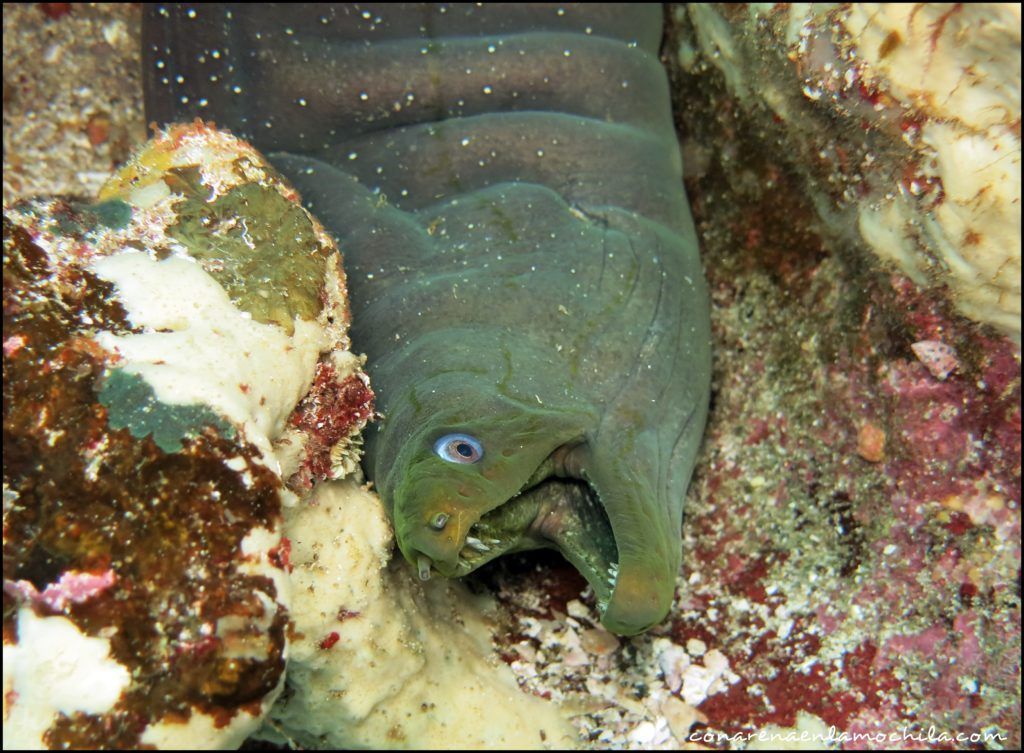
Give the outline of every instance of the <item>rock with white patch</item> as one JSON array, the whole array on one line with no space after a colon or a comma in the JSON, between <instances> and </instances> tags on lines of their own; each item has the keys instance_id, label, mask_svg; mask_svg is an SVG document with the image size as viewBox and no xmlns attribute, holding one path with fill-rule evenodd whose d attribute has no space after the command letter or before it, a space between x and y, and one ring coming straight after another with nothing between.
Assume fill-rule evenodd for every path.
<instances>
[{"instance_id":1,"label":"rock with white patch","mask_svg":"<svg viewBox=\"0 0 1024 753\"><path fill-rule=\"evenodd\" d=\"M1019 343L1021 314L1020 134L1021 26L1019 4L831 4L749 5L741 9L703 4L676 7L677 58L671 62L685 75L704 76L712 68L720 73L728 93L757 126L743 132L762 132L763 144L799 171L829 236L861 244L937 295L947 295L962 314L995 327ZM720 102L719 111L732 110Z\"/></svg>"},{"instance_id":2,"label":"rock with white patch","mask_svg":"<svg viewBox=\"0 0 1024 753\"><path fill-rule=\"evenodd\" d=\"M282 535L283 507L297 503L296 491L343 472L336 459L358 450L357 433L372 412L372 396L358 359L346 352L348 314L339 252L320 226L298 203L298 196L247 144L198 122L157 135L102 191L98 204L39 198L4 210L4 532L4 737L5 747L232 747L253 732L282 689L288 649L290 541Z\"/></svg>"}]
</instances>

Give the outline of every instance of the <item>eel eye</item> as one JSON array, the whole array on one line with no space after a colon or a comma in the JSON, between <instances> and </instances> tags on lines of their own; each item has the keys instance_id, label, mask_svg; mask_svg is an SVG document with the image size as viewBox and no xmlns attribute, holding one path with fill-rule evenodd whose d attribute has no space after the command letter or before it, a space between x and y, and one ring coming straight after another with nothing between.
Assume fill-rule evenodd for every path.
<instances>
[{"instance_id":1,"label":"eel eye","mask_svg":"<svg viewBox=\"0 0 1024 753\"><path fill-rule=\"evenodd\" d=\"M483 448L480 442L473 437L465 434L448 434L438 439L434 445L434 451L442 459L448 462L464 464L476 463L483 457Z\"/></svg>"}]
</instances>

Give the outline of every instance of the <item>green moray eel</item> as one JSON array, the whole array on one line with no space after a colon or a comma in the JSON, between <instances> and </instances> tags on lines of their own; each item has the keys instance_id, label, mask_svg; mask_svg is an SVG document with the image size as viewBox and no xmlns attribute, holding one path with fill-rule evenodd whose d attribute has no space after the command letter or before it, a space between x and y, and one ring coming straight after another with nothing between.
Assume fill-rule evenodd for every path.
<instances>
[{"instance_id":1,"label":"green moray eel","mask_svg":"<svg viewBox=\"0 0 1024 753\"><path fill-rule=\"evenodd\" d=\"M338 240L346 259L356 349L365 353L383 419L368 432L365 466L391 516L400 550L422 577L463 575L506 552L556 547L592 585L605 627L622 635L644 631L664 618L671 605L681 558L682 507L705 422L710 382L709 302L686 198L665 73L657 60L662 11L659 6L590 4L382 5L157 6L148 8L144 24L146 103L149 118L161 122L201 116L232 129L268 153Z\"/></svg>"}]
</instances>

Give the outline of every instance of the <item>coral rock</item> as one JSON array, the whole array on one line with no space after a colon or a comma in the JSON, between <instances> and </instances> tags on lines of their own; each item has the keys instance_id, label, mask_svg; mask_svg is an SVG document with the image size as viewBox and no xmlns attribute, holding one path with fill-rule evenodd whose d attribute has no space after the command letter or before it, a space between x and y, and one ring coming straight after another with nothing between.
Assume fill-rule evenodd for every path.
<instances>
[{"instance_id":1,"label":"coral rock","mask_svg":"<svg viewBox=\"0 0 1024 753\"><path fill-rule=\"evenodd\" d=\"M16 204L4 213L4 745L19 747L235 746L256 728L283 686L290 596L282 508L295 500L283 483L303 461L292 449L310 434L289 418L319 371L329 368L335 380L359 383L359 395L336 406L347 418L327 436L317 435L318 452L344 452L372 412L372 396L356 358L346 353L348 317L339 252L317 222L299 206L296 195L248 145L198 122L160 134L105 186L96 205L41 198ZM332 474L329 462L311 482ZM278 442L290 430L289 447Z\"/></svg>"},{"instance_id":2,"label":"coral rock","mask_svg":"<svg viewBox=\"0 0 1024 753\"><path fill-rule=\"evenodd\" d=\"M718 68L741 107L756 115L768 143L777 144L806 179L805 185L830 232L842 236L846 228L857 227L861 241L916 281L937 291L948 285L952 301L969 317L996 326L1019 342L1021 314L1020 141L1020 6L1013 4L861 4L838 6L825 4L728 7L700 4L688 7L690 27L678 49L678 66L694 74L705 59Z\"/></svg>"}]
</instances>

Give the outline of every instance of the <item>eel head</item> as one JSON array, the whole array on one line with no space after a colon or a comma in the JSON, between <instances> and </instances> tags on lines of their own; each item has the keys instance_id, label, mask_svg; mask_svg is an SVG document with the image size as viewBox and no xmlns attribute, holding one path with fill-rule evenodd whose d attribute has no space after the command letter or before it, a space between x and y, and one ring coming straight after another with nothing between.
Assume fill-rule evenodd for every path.
<instances>
[{"instance_id":1,"label":"eel head","mask_svg":"<svg viewBox=\"0 0 1024 753\"><path fill-rule=\"evenodd\" d=\"M446 577L460 577L503 554L539 548L557 548L581 573L593 588L606 629L628 635L644 631L663 618L670 605L679 563L678 523L658 511L657 500L641 500L636 497L652 490L641 479L630 477L633 464L614 453L595 452L594 413L574 407L560 409L495 394L492 382L488 390L471 391L463 381L455 395L440 385L420 390L411 399L392 405L375 441L376 482L392 518L399 548L425 581L435 572Z\"/></svg>"}]
</instances>

